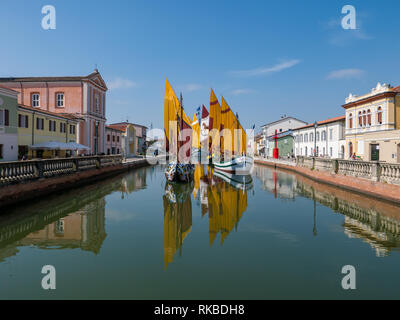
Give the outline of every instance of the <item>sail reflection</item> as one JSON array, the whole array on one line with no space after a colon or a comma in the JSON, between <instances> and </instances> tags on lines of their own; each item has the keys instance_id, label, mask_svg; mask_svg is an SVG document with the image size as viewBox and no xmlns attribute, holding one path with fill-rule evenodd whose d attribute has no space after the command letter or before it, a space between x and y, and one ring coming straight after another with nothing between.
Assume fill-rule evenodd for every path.
<instances>
[{"instance_id":1,"label":"sail reflection","mask_svg":"<svg viewBox=\"0 0 400 320\"><path fill-rule=\"evenodd\" d=\"M172 262L175 254L178 250L180 255L182 254L182 246L185 239L191 230L192 224L192 212L191 193L193 189L193 184L188 183L182 184L171 183L167 182L165 188L165 194L163 197L164 219L164 265L167 269L168 264Z\"/></svg>"},{"instance_id":2,"label":"sail reflection","mask_svg":"<svg viewBox=\"0 0 400 320\"><path fill-rule=\"evenodd\" d=\"M165 194L163 197L164 217L164 263L165 269L172 262L176 253L182 254L182 245L190 232L192 227L192 207L191 194L201 208L201 214L203 218L208 213L209 227L209 242L211 246L220 233L220 242L222 245L231 232L238 227L238 224L248 206L247 191L252 185L252 181L251 177L237 177L226 175L222 177L212 169L199 164L195 166L194 180L192 184L184 184L166 183Z\"/></svg>"},{"instance_id":3,"label":"sail reflection","mask_svg":"<svg viewBox=\"0 0 400 320\"><path fill-rule=\"evenodd\" d=\"M400 251L400 208L393 204L331 186L316 182L303 176L260 166L256 168L256 175L260 180L264 190L274 194L280 198L287 198L294 199L298 196L306 197L314 201L314 218L313 233L317 236L317 224L316 219L317 215L315 203L317 202L332 209L333 211L344 215L344 221L342 225L344 234L350 238L359 239L369 244L371 248L375 251L376 256L381 257L388 256L393 251Z\"/></svg>"}]
</instances>

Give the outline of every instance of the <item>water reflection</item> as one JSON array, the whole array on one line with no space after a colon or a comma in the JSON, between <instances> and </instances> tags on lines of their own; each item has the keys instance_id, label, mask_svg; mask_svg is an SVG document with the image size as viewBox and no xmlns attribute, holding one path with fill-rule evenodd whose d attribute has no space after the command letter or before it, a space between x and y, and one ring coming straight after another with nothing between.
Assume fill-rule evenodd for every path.
<instances>
[{"instance_id":1,"label":"water reflection","mask_svg":"<svg viewBox=\"0 0 400 320\"><path fill-rule=\"evenodd\" d=\"M208 213L209 223L209 243L212 245L219 233L221 245L232 231L237 228L239 222L248 205L247 190L252 187L252 179L248 176L235 176L220 172L217 172L210 168L202 165L196 165L194 176L194 182L191 184L176 184L166 183L165 194L163 197L164 215L164 262L165 268L172 262L176 252L182 253L182 246L185 239L191 231L192 223L192 213L191 192L194 200L201 206L201 213L203 217Z\"/></svg>"},{"instance_id":2,"label":"water reflection","mask_svg":"<svg viewBox=\"0 0 400 320\"><path fill-rule=\"evenodd\" d=\"M146 172L144 169L135 171L123 176L118 177L73 191L67 192L61 195L50 197L44 201L34 202L23 206L7 209L0 216L0 262L19 253L19 247L30 246L35 246L41 249L51 250L64 249L78 249L98 254L104 241L107 236L105 228L105 208L106 204L105 197L114 192L121 192L121 199L135 191L140 190L146 187Z\"/></svg>"},{"instance_id":3,"label":"water reflection","mask_svg":"<svg viewBox=\"0 0 400 320\"><path fill-rule=\"evenodd\" d=\"M325 206L331 208L335 212L344 215L343 230L346 237L360 239L370 245L378 257L388 256L392 251L399 251L400 247L400 208L393 204L327 185L319 183L300 175L260 166L256 167L255 174L258 179L260 179L263 189L273 194L277 197L287 199L295 199L297 195L314 200L314 215L313 234L318 235L317 224L317 202Z\"/></svg>"}]
</instances>

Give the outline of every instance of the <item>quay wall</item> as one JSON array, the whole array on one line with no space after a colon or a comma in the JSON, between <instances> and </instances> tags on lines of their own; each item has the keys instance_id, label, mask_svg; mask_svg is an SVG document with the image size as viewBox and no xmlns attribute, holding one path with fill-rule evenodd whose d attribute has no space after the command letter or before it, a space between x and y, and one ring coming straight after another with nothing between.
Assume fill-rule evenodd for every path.
<instances>
[{"instance_id":1,"label":"quay wall","mask_svg":"<svg viewBox=\"0 0 400 320\"><path fill-rule=\"evenodd\" d=\"M133 169L151 165L146 159L131 159L123 163L121 158L115 157L112 162L103 159L97 156L97 165L80 170L76 167L74 171L67 165L63 166L64 170L57 167L53 168L54 174L47 176L42 173L39 177L33 178L34 174L30 175L25 175L23 180L21 177L19 181L15 181L8 183L3 180L0 186L0 208L40 198L51 194L60 193L63 191L76 188L108 178ZM64 162L72 161L70 159ZM36 169L31 172L38 171ZM107 159L111 158L108 155Z\"/></svg>"},{"instance_id":2,"label":"quay wall","mask_svg":"<svg viewBox=\"0 0 400 320\"><path fill-rule=\"evenodd\" d=\"M294 161L284 161L261 158L255 158L255 164L263 165L283 169L300 174L313 180L358 193L370 196L375 198L400 204L400 187L397 175L398 165L393 165L393 169L388 173L386 169L387 165L383 163L382 167L377 163L370 163L358 161L337 160L310 158L299 157ZM349 166L347 169L343 169L343 163Z\"/></svg>"}]
</instances>

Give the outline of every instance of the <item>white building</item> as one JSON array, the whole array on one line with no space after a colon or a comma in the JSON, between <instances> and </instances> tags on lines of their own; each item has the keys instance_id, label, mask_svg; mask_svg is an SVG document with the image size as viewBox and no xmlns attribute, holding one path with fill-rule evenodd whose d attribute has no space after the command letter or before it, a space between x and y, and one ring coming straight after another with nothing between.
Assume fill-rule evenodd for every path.
<instances>
[{"instance_id":1,"label":"white building","mask_svg":"<svg viewBox=\"0 0 400 320\"><path fill-rule=\"evenodd\" d=\"M286 117L286 116L278 120L261 126L262 132L262 144L264 147L265 152L267 152L268 144L268 137L269 137L275 134L275 132L280 133L282 133L293 129L302 126L307 125L307 122L297 119L293 117Z\"/></svg>"},{"instance_id":2,"label":"white building","mask_svg":"<svg viewBox=\"0 0 400 320\"><path fill-rule=\"evenodd\" d=\"M345 116L342 116L333 118L318 122L315 124L311 124L297 128L293 130L294 140L294 150L295 156L316 156L343 159L345 154Z\"/></svg>"}]
</instances>

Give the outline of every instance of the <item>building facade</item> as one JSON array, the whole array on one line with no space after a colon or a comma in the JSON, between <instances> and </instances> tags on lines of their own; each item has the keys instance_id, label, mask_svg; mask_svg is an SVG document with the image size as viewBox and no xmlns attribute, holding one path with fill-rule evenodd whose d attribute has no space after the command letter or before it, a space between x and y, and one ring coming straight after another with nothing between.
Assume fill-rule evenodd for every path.
<instances>
[{"instance_id":1,"label":"building facade","mask_svg":"<svg viewBox=\"0 0 400 320\"><path fill-rule=\"evenodd\" d=\"M111 124L107 127L118 130L122 132L121 139L121 146L123 155L127 158L131 157L135 157L137 155L136 136L135 127L131 124L126 122L124 123Z\"/></svg>"},{"instance_id":2,"label":"building facade","mask_svg":"<svg viewBox=\"0 0 400 320\"><path fill-rule=\"evenodd\" d=\"M39 109L32 107L19 105L18 108L18 116L17 120L18 128L18 159L20 159L24 156L28 156L28 158L51 158L55 156L62 157L66 156L66 151L38 150L33 150L28 147L36 144L51 141L67 143L77 141L77 133L80 123L84 121L83 119L76 116L67 114L65 115Z\"/></svg>"},{"instance_id":3,"label":"building facade","mask_svg":"<svg viewBox=\"0 0 400 320\"><path fill-rule=\"evenodd\" d=\"M135 137L136 153L139 154L145 154L147 145L146 146L147 134L147 127L142 125L136 124L131 124L134 126L135 130L136 138Z\"/></svg>"},{"instance_id":4,"label":"building facade","mask_svg":"<svg viewBox=\"0 0 400 320\"><path fill-rule=\"evenodd\" d=\"M290 157L294 154L293 145L293 134L292 130L287 130L289 131L282 132L277 134L277 147L279 151L279 157ZM273 157L273 150L275 147L275 135L268 137L266 142L265 153L267 157Z\"/></svg>"},{"instance_id":5,"label":"building facade","mask_svg":"<svg viewBox=\"0 0 400 320\"><path fill-rule=\"evenodd\" d=\"M97 68L94 72L87 76L67 77L32 77L10 78L0 78L0 84L19 92L18 103L24 105L40 110L56 113L62 115L75 115L83 119L77 128L77 142L87 146L91 149L86 153L97 154L105 152L106 97L107 87Z\"/></svg>"},{"instance_id":6,"label":"building facade","mask_svg":"<svg viewBox=\"0 0 400 320\"><path fill-rule=\"evenodd\" d=\"M18 92L10 89L6 87L0 86L0 161L13 161L17 160L18 154L18 138L17 115L17 106Z\"/></svg>"},{"instance_id":7,"label":"building facade","mask_svg":"<svg viewBox=\"0 0 400 320\"><path fill-rule=\"evenodd\" d=\"M279 120L261 126L262 132L261 131L262 137L262 145L264 146L264 150L263 155L268 156L270 147L269 142L269 138L275 134L275 132L279 133L283 133L298 127L302 126L307 125L307 122L297 119L293 117L288 117L284 116Z\"/></svg>"},{"instance_id":8,"label":"building facade","mask_svg":"<svg viewBox=\"0 0 400 320\"><path fill-rule=\"evenodd\" d=\"M392 86L378 83L370 92L362 96L358 96L350 94L343 105L346 115L346 158L350 157L354 155L359 158L365 161L383 161L393 163L400 163L400 87L393 88Z\"/></svg>"},{"instance_id":9,"label":"building facade","mask_svg":"<svg viewBox=\"0 0 400 320\"><path fill-rule=\"evenodd\" d=\"M106 126L106 143L105 147L106 153L107 155L114 154L119 154L123 153L122 145L123 135L124 131L108 126Z\"/></svg>"},{"instance_id":10,"label":"building facade","mask_svg":"<svg viewBox=\"0 0 400 320\"><path fill-rule=\"evenodd\" d=\"M334 158L339 159L343 159L345 156L345 136L344 132L345 128L345 116L340 116L311 124L297 128L293 130L294 140L294 152L295 156L313 156Z\"/></svg>"}]
</instances>

